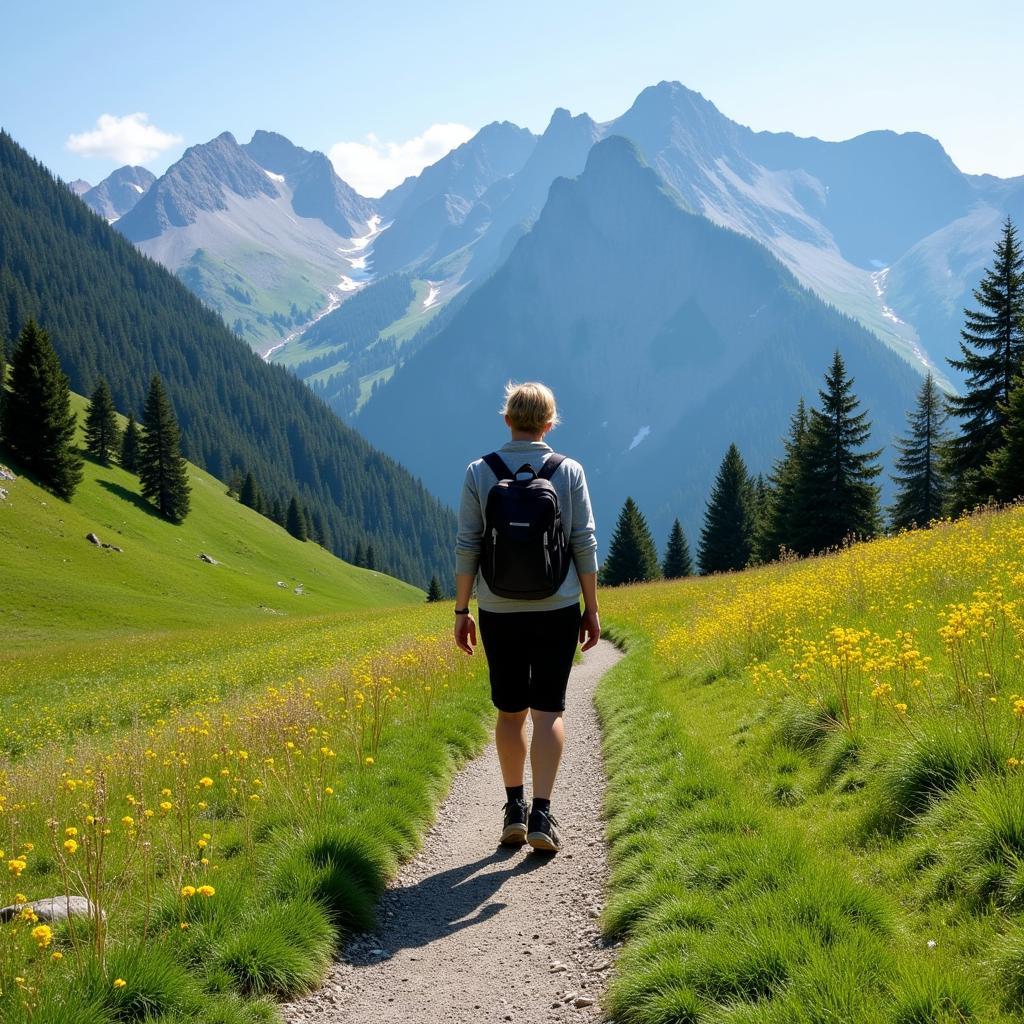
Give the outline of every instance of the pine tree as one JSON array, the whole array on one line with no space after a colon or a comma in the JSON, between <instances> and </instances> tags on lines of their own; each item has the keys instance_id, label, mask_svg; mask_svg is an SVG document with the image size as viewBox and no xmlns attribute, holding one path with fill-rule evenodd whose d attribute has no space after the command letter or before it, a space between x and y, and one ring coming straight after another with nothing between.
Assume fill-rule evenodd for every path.
<instances>
[{"instance_id":1,"label":"pine tree","mask_svg":"<svg viewBox=\"0 0 1024 1024\"><path fill-rule=\"evenodd\" d=\"M375 570L377 569L376 556L372 543L368 543L366 548L365 557L365 567L368 569Z\"/></svg>"},{"instance_id":2,"label":"pine tree","mask_svg":"<svg viewBox=\"0 0 1024 1024\"><path fill-rule=\"evenodd\" d=\"M365 557L364 548L362 542L358 540L352 560L352 564L358 567L365 567Z\"/></svg>"},{"instance_id":3,"label":"pine tree","mask_svg":"<svg viewBox=\"0 0 1024 1024\"><path fill-rule=\"evenodd\" d=\"M890 511L890 521L895 530L926 526L933 520L942 515L946 500L946 478L940 455L948 438L945 431L946 415L938 388L931 373L927 373L919 391L915 408L909 415L909 435L895 443L900 456L894 464L899 474L891 476L898 489L895 501Z\"/></svg>"},{"instance_id":4,"label":"pine tree","mask_svg":"<svg viewBox=\"0 0 1024 1024\"><path fill-rule=\"evenodd\" d=\"M961 333L962 358L948 360L952 366L966 375L965 392L948 398L949 411L962 421L959 434L950 440L946 450L948 470L952 479L952 504L955 512L985 501L992 496L992 481L985 471L987 460L1002 444L1013 379L1024 368L1024 255L1012 221L1007 217L1001 238L995 247L993 267L987 270L974 294L979 310L965 309L965 325Z\"/></svg>"},{"instance_id":5,"label":"pine tree","mask_svg":"<svg viewBox=\"0 0 1024 1024\"><path fill-rule=\"evenodd\" d=\"M736 444L731 444L720 466L707 507L698 552L698 565L702 574L742 569L749 563L753 550L755 523L755 501L754 486Z\"/></svg>"},{"instance_id":6,"label":"pine tree","mask_svg":"<svg viewBox=\"0 0 1024 1024\"><path fill-rule=\"evenodd\" d=\"M678 518L676 518L671 529L662 566L662 575L667 579L675 579L693 575L693 570L692 560L687 540Z\"/></svg>"},{"instance_id":7,"label":"pine tree","mask_svg":"<svg viewBox=\"0 0 1024 1024\"><path fill-rule=\"evenodd\" d=\"M280 498L275 498L271 504L267 516L276 524L288 530L288 517L289 511Z\"/></svg>"},{"instance_id":8,"label":"pine tree","mask_svg":"<svg viewBox=\"0 0 1024 1024\"><path fill-rule=\"evenodd\" d=\"M443 593L437 575L432 576L427 594L426 601L429 603L435 603L443 600Z\"/></svg>"},{"instance_id":9,"label":"pine tree","mask_svg":"<svg viewBox=\"0 0 1024 1024\"><path fill-rule=\"evenodd\" d=\"M645 519L631 497L627 497L618 519L611 541L608 556L601 570L601 583L609 586L648 581L660 577L660 571L655 545Z\"/></svg>"},{"instance_id":10,"label":"pine tree","mask_svg":"<svg viewBox=\"0 0 1024 1024\"><path fill-rule=\"evenodd\" d=\"M304 541L308 540L308 526L305 513L296 496L293 495L288 506L286 517L286 528L289 534L299 540Z\"/></svg>"},{"instance_id":11,"label":"pine tree","mask_svg":"<svg viewBox=\"0 0 1024 1024\"><path fill-rule=\"evenodd\" d=\"M262 503L258 486L253 474L250 470L246 475L239 494L239 503L257 511Z\"/></svg>"},{"instance_id":12,"label":"pine tree","mask_svg":"<svg viewBox=\"0 0 1024 1024\"><path fill-rule=\"evenodd\" d=\"M143 421L143 434L140 441L138 458L139 476L143 495L156 506L162 516L173 523L181 523L188 514L190 504L187 465L179 451L179 431L171 404L164 390L159 376L153 375L146 402Z\"/></svg>"},{"instance_id":13,"label":"pine tree","mask_svg":"<svg viewBox=\"0 0 1024 1024\"><path fill-rule=\"evenodd\" d=\"M996 500L1006 502L1015 501L1024 496L1024 375L1017 377L1010 393L1010 398L1005 410L1006 420L1002 432L1002 445L990 457L986 467L986 474L991 483Z\"/></svg>"},{"instance_id":14,"label":"pine tree","mask_svg":"<svg viewBox=\"0 0 1024 1024\"><path fill-rule=\"evenodd\" d=\"M232 472L228 482L227 495L238 500L244 481L240 469L236 466Z\"/></svg>"},{"instance_id":15,"label":"pine tree","mask_svg":"<svg viewBox=\"0 0 1024 1024\"><path fill-rule=\"evenodd\" d=\"M140 438L138 426L133 416L129 416L121 441L120 463L123 469L130 472L138 472L138 457Z\"/></svg>"},{"instance_id":16,"label":"pine tree","mask_svg":"<svg viewBox=\"0 0 1024 1024\"><path fill-rule=\"evenodd\" d=\"M797 502L805 452L808 419L803 398L790 420L790 432L784 443L784 455L777 460L769 477L764 512L758 524L755 546L759 562L770 562L778 559L783 548L792 549L798 513Z\"/></svg>"},{"instance_id":17,"label":"pine tree","mask_svg":"<svg viewBox=\"0 0 1024 1024\"><path fill-rule=\"evenodd\" d=\"M880 528L879 491L873 481L882 471L877 462L881 450L863 451L872 430L866 412L858 412L859 401L853 392L853 380L847 374L841 354L837 351L825 379L826 388L819 393L823 408L812 410L808 421L802 468L794 506L792 547L797 553L806 554L838 546L850 537L869 538L877 534Z\"/></svg>"},{"instance_id":18,"label":"pine tree","mask_svg":"<svg viewBox=\"0 0 1024 1024\"><path fill-rule=\"evenodd\" d=\"M86 414L85 425L86 450L102 465L109 465L112 453L120 449L121 441L115 409L107 382L101 378L93 391Z\"/></svg>"},{"instance_id":19,"label":"pine tree","mask_svg":"<svg viewBox=\"0 0 1024 1024\"><path fill-rule=\"evenodd\" d=\"M3 422L0 432L7 446L18 459L25 470L36 475L41 483L58 496L69 501L82 477L82 458L74 444L77 420L71 409L69 383L46 332L29 319L22 330L11 360L10 390L3 403Z\"/></svg>"},{"instance_id":20,"label":"pine tree","mask_svg":"<svg viewBox=\"0 0 1024 1024\"><path fill-rule=\"evenodd\" d=\"M319 546L327 548L327 540L323 516L319 511L315 511L311 514L309 524L310 536Z\"/></svg>"},{"instance_id":21,"label":"pine tree","mask_svg":"<svg viewBox=\"0 0 1024 1024\"><path fill-rule=\"evenodd\" d=\"M7 351L6 343L3 334L0 332L0 445L3 441L2 425L3 421L3 406L7 391L6 383Z\"/></svg>"}]
</instances>

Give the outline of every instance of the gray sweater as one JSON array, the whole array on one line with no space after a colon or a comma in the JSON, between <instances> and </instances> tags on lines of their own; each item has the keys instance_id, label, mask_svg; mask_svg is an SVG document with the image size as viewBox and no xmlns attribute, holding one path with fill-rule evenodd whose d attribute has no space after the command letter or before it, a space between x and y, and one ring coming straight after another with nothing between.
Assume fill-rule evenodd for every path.
<instances>
[{"instance_id":1,"label":"gray sweater","mask_svg":"<svg viewBox=\"0 0 1024 1024\"><path fill-rule=\"evenodd\" d=\"M498 480L482 458L472 461L467 468L460 501L456 547L456 573L476 575L477 596L480 609L497 612L534 611L552 610L578 604L581 591L577 572L594 573L598 568L595 526L583 466L568 457L554 472L550 482L557 492L563 525L567 530L574 563L560 589L550 597L538 600L511 599L492 594L479 571L479 558L484 530L484 511L488 493ZM497 450L512 473L526 462L537 471L553 449L543 441L510 440Z\"/></svg>"}]
</instances>

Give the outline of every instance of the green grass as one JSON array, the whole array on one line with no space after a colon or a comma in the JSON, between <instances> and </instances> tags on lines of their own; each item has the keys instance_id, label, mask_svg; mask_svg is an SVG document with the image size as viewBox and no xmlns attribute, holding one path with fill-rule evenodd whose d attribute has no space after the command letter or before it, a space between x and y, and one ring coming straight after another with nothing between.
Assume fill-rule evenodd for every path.
<instances>
[{"instance_id":1,"label":"green grass","mask_svg":"<svg viewBox=\"0 0 1024 1024\"><path fill-rule=\"evenodd\" d=\"M106 901L111 928L106 965L76 961L64 930L54 940L66 959L54 967L45 955L14 969L40 988L31 1015L22 1010L17 990L0 985L0 1019L15 1024L58 1019L98 1024L130 1020L256 1022L279 1019L271 1000L296 997L319 984L342 937L373 924L377 896L400 862L416 850L455 769L481 749L491 711L481 659L442 659L411 646L410 629L432 643L443 619L433 605L373 622L376 631L353 635L353 628L304 633L292 651L309 655L319 640L327 675L321 678L314 669L257 694L238 688L218 703L168 714L167 723L142 731L129 727L90 743L82 737L72 748L76 773L89 780L97 763L114 806L102 816L115 826L114 844L130 837L117 821L125 809L142 819L141 805L124 803L126 789L155 807L160 785L171 787L176 806L191 806L193 836L207 829L209 866L200 866L194 853L182 860L174 814L154 818L149 835L155 852L150 883L138 869L138 858L112 847L110 871L120 890ZM0 794L20 808L5 839L17 850L23 837L35 839L27 870L17 879L0 880L0 900L9 901L15 886L32 898L62 889L46 821L77 825L83 843L92 832L82 817L96 796L87 783L72 793L62 791L64 759L51 761L45 748L0 778ZM363 673L382 674L409 695L388 715L372 768L351 757L348 719L330 679L351 667L357 674L357 686L374 691ZM216 884L213 898L181 899L178 886L205 880ZM258 803L234 795L238 786L262 795ZM0 927L0 982L4 974L5 928ZM337 758L322 759L325 741L338 745ZM191 781L206 773L215 781L206 789ZM152 912L145 911L147 886L153 887ZM234 764L230 781L221 779L224 764ZM256 773L264 785L252 790Z\"/></svg>"},{"instance_id":2,"label":"green grass","mask_svg":"<svg viewBox=\"0 0 1024 1024\"><path fill-rule=\"evenodd\" d=\"M67 504L19 476L0 508L0 541L9 555L0 617L0 848L27 857L25 870L0 875L0 904L99 887L109 924L103 963L90 952L90 927L56 927L50 947L36 949L25 924L0 925L0 1018L7 1024L113 1024L124 1021L266 1024L281 1019L275 1001L296 996L319 984L342 937L372 925L378 895L401 861L415 851L454 770L481 747L490 707L481 658L457 659L446 642L451 612L424 602L422 592L386 576L347 565L311 543L303 543L226 496L223 485L192 466L193 512L181 527L162 522L139 498L134 476L87 462L85 481ZM106 826L101 885L76 876L74 868L94 861ZM100 550L84 540L90 531L125 551ZM187 896L183 884L214 883L213 894ZM80 848L65 853L64 835L78 835ZM220 564L203 563L198 553L210 553Z\"/></svg>"},{"instance_id":3,"label":"green grass","mask_svg":"<svg viewBox=\"0 0 1024 1024\"><path fill-rule=\"evenodd\" d=\"M222 255L214 255L205 250L197 250L177 272L187 285L218 312L230 327L240 319L243 323L243 336L253 348L263 351L281 340L282 332L268 320L273 313L289 316L293 304L303 311L316 313L327 304L327 293L334 288L344 271L344 264L340 262L334 267L316 267L302 260L291 261L253 245L235 245Z\"/></svg>"},{"instance_id":4,"label":"green grass","mask_svg":"<svg viewBox=\"0 0 1024 1024\"><path fill-rule=\"evenodd\" d=\"M876 884L849 849L800 826L801 815L826 820L842 835L845 813L834 810L835 794L811 796L813 811L771 798L769 782L777 777L806 779L807 793L813 794L813 768L791 753L773 763L768 756L774 738L764 728L755 748L735 745L734 723L743 706L742 693L709 689L699 679L665 688L645 638L632 634L627 658L603 681L598 696L610 782L607 804L612 863L611 894L602 923L606 938L627 940L607 1001L612 1017L627 1024L664 1024L678 1021L841 1022L954 1021L952 1006L977 1021L1004 1021L1000 1009L956 968L956 958L930 954L914 914L905 914L900 892Z\"/></svg>"},{"instance_id":5,"label":"green grass","mask_svg":"<svg viewBox=\"0 0 1024 1024\"><path fill-rule=\"evenodd\" d=\"M612 1019L629 1024L748 1022L760 1024L1010 1024L1023 1014L1024 778L1020 770L1022 718L1013 703L1024 690L1024 576L1020 560L1024 515L1016 509L852 549L836 556L719 577L605 591L602 601L613 634L628 654L601 683L597 694L609 780L606 804L611 862L610 894L602 923L606 938L625 942L606 1005Z\"/></svg>"},{"instance_id":6,"label":"green grass","mask_svg":"<svg viewBox=\"0 0 1024 1024\"><path fill-rule=\"evenodd\" d=\"M0 548L4 553L4 585L0 593L0 634L4 637L0 658L57 644L141 633L169 633L189 628L237 625L272 618L320 615L328 612L408 604L424 600L420 590L386 575L350 566L312 542L299 543L282 528L227 496L222 482L191 465L192 512L180 527L161 520L141 497L137 478L116 466L103 467L87 459L83 481L70 503L63 502L22 476L6 485L10 498L0 502ZM96 547L84 539L89 532L124 549L121 553ZM219 562L213 566L198 559L203 552ZM76 396L75 405L81 415L86 403Z\"/></svg>"},{"instance_id":7,"label":"green grass","mask_svg":"<svg viewBox=\"0 0 1024 1024\"><path fill-rule=\"evenodd\" d=\"M429 286L426 281L417 280L413 281L414 296L403 316L379 332L378 339L393 337L399 346L410 338L433 318L443 307L444 303L436 302L429 308L424 308L423 304L429 293Z\"/></svg>"}]
</instances>

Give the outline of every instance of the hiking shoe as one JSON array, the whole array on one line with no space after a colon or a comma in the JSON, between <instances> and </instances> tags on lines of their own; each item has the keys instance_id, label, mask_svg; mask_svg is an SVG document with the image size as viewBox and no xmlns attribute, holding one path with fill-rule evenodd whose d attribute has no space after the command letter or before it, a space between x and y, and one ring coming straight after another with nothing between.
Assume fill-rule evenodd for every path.
<instances>
[{"instance_id":1,"label":"hiking shoe","mask_svg":"<svg viewBox=\"0 0 1024 1024\"><path fill-rule=\"evenodd\" d=\"M520 846L526 841L527 831L528 806L524 798L507 802L503 807L504 813L504 824L500 839L501 844L511 846Z\"/></svg>"},{"instance_id":2,"label":"hiking shoe","mask_svg":"<svg viewBox=\"0 0 1024 1024\"><path fill-rule=\"evenodd\" d=\"M557 852L561 846L560 838L556 829L557 821L550 811L535 809L530 812L528 823L527 841L533 849L549 852Z\"/></svg>"}]
</instances>

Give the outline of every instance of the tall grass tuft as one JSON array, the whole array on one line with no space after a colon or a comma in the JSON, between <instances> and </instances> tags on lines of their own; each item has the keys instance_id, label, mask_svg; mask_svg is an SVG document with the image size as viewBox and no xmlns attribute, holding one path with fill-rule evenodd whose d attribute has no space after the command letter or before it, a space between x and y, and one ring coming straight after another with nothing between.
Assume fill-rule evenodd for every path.
<instances>
[{"instance_id":1,"label":"tall grass tuft","mask_svg":"<svg viewBox=\"0 0 1024 1024\"><path fill-rule=\"evenodd\" d=\"M214 964L232 977L239 990L247 994L287 997L300 994L311 989L321 980L329 965L335 939L335 933L323 909L308 900L292 898L260 910L216 946L213 953Z\"/></svg>"}]
</instances>

